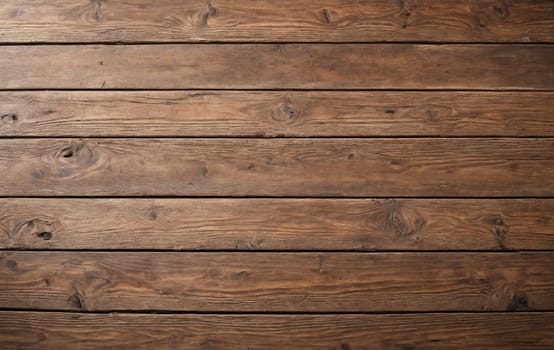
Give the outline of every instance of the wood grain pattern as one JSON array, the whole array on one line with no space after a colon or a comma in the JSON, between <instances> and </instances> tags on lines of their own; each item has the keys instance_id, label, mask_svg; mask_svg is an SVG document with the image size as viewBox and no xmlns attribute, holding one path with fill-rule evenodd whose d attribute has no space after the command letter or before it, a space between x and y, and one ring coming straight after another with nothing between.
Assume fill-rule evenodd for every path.
<instances>
[{"instance_id":1,"label":"wood grain pattern","mask_svg":"<svg viewBox=\"0 0 554 350\"><path fill-rule=\"evenodd\" d=\"M466 314L356 315L209 315L165 314L161 315L143 314L96 314L13 312L0 312L0 343L4 350L57 350L68 347L85 350L120 350L124 349L149 350L153 348L160 350L189 349L237 350L241 349L262 350L277 348L284 350L309 349L335 350L356 349L406 350L410 349L449 350L471 349L476 350L501 350L511 349L544 350L554 347L554 339L550 336L554 331L554 315L550 313Z\"/></svg>"},{"instance_id":2,"label":"wood grain pattern","mask_svg":"<svg viewBox=\"0 0 554 350\"><path fill-rule=\"evenodd\" d=\"M206 1L19 0L0 2L0 311L0 349L199 349L325 349L329 350L554 349L554 117L554 2L550 0L321 0L220 0Z\"/></svg>"},{"instance_id":3,"label":"wood grain pattern","mask_svg":"<svg viewBox=\"0 0 554 350\"><path fill-rule=\"evenodd\" d=\"M467 45L355 44L334 45L318 44L265 44L210 45L192 44L188 45L99 45L3 46L0 58L0 73L3 89L53 89L57 88L88 89L170 89L284 89L288 88L309 89L554 89L554 45Z\"/></svg>"},{"instance_id":4,"label":"wood grain pattern","mask_svg":"<svg viewBox=\"0 0 554 350\"><path fill-rule=\"evenodd\" d=\"M547 0L458 1L452 0L435 1L421 0L399 1L374 0L366 1L340 0L327 0L314 2L309 0L283 0L275 3L259 0L217 0L210 2L198 0L186 1L158 0L154 2L146 0L122 1L19 0L10 2L3 2L0 8L0 42L108 42L245 41L326 41L330 42L347 41L456 41L507 42L520 41L553 42L554 6Z\"/></svg>"},{"instance_id":5,"label":"wood grain pattern","mask_svg":"<svg viewBox=\"0 0 554 350\"><path fill-rule=\"evenodd\" d=\"M546 197L554 195L554 139L486 139L421 139L8 139L0 140L0 170L0 196L82 196L145 196L351 196L355 197L386 196L529 196Z\"/></svg>"},{"instance_id":6,"label":"wood grain pattern","mask_svg":"<svg viewBox=\"0 0 554 350\"><path fill-rule=\"evenodd\" d=\"M38 252L11 251L0 253L0 308L74 310L98 311L103 310L138 310L276 312L282 311L309 312L459 311L548 310L554 309L554 253L300 253L120 252Z\"/></svg>"},{"instance_id":7,"label":"wood grain pattern","mask_svg":"<svg viewBox=\"0 0 554 350\"><path fill-rule=\"evenodd\" d=\"M461 200L399 199L395 200L305 199L0 199L0 249L158 249L181 250L431 250L457 250L554 249L554 230L553 226L554 200Z\"/></svg>"},{"instance_id":8,"label":"wood grain pattern","mask_svg":"<svg viewBox=\"0 0 554 350\"><path fill-rule=\"evenodd\" d=\"M435 136L554 136L554 93L548 92L329 92L209 91L85 91L31 91L27 92L0 92L0 136L176 136Z\"/></svg>"}]
</instances>

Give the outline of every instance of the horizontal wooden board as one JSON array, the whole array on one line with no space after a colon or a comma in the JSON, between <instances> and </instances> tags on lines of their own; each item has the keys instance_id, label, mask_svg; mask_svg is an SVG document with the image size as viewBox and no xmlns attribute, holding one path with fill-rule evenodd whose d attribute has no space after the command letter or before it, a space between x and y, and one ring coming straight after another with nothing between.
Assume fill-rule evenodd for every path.
<instances>
[{"instance_id":1,"label":"horizontal wooden board","mask_svg":"<svg viewBox=\"0 0 554 350\"><path fill-rule=\"evenodd\" d=\"M149 350L153 348L160 350L189 349L237 350L248 349L254 350L279 349L285 350L310 349L340 350L359 349L406 350L410 349L451 350L469 349L474 350L514 349L545 350L553 348L554 317L553 313L455 314L356 315L261 315L119 314L99 314L19 312L0 312L0 343L4 350L25 350L29 349L58 350L64 348L72 348L84 350L121 349Z\"/></svg>"},{"instance_id":2,"label":"horizontal wooden board","mask_svg":"<svg viewBox=\"0 0 554 350\"><path fill-rule=\"evenodd\" d=\"M554 93L550 92L346 92L245 91L58 91L19 91L15 92L0 92L0 136L186 136L438 136L554 136Z\"/></svg>"},{"instance_id":3,"label":"horizontal wooden board","mask_svg":"<svg viewBox=\"0 0 554 350\"><path fill-rule=\"evenodd\" d=\"M44 252L6 251L0 253L0 308L71 310L140 310L276 312L282 311L315 312L452 311L549 310L554 309L554 253L279 253L145 252Z\"/></svg>"},{"instance_id":4,"label":"horizontal wooden board","mask_svg":"<svg viewBox=\"0 0 554 350\"><path fill-rule=\"evenodd\" d=\"M2 79L2 89L53 89L57 88L88 89L162 89L166 88L243 89L457 89L554 89L554 45L424 45L402 44L349 44L339 45L317 44L242 44L234 45L214 44L210 45L192 44L188 45L99 45L3 46L0 58L0 75Z\"/></svg>"},{"instance_id":5,"label":"horizontal wooden board","mask_svg":"<svg viewBox=\"0 0 554 350\"><path fill-rule=\"evenodd\" d=\"M545 197L554 195L554 138L531 139L478 138L418 139L134 139L0 139L0 170L0 196L144 196L351 196L355 197L374 196L530 196Z\"/></svg>"},{"instance_id":6,"label":"horizontal wooden board","mask_svg":"<svg viewBox=\"0 0 554 350\"><path fill-rule=\"evenodd\" d=\"M243 0L187 1L158 0L154 2L145 0L121 1L18 0L10 2L3 2L0 8L0 42L72 42L103 41L114 42L239 41L455 41L465 42L472 41L495 42L529 41L548 42L554 41L554 7L549 0L458 1L454 0L439 1L397 1L375 0L366 1L338 0L311 1L307 0L284 0L277 2Z\"/></svg>"},{"instance_id":7,"label":"horizontal wooden board","mask_svg":"<svg viewBox=\"0 0 554 350\"><path fill-rule=\"evenodd\" d=\"M452 200L408 199L388 200L314 199L0 199L0 248L29 249L158 249L181 250L452 250L554 249L554 200Z\"/></svg>"}]
</instances>

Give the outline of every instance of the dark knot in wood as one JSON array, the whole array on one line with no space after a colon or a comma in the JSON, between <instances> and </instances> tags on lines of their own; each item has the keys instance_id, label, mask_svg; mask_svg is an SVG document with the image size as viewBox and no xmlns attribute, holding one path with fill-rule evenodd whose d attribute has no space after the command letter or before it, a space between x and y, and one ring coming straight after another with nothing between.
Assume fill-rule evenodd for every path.
<instances>
[{"instance_id":1,"label":"dark knot in wood","mask_svg":"<svg viewBox=\"0 0 554 350\"><path fill-rule=\"evenodd\" d=\"M384 231L394 234L397 238L406 237L413 237L422 231L426 224L425 218L419 214L417 210L408 207L403 203L393 200L383 201L382 209L381 208L372 214L370 219L381 223L381 226Z\"/></svg>"},{"instance_id":2,"label":"dark knot in wood","mask_svg":"<svg viewBox=\"0 0 554 350\"><path fill-rule=\"evenodd\" d=\"M272 116L275 121L288 123L292 123L296 121L300 118L301 114L301 110L294 105L289 98L285 98L284 100L278 107Z\"/></svg>"},{"instance_id":3,"label":"dark knot in wood","mask_svg":"<svg viewBox=\"0 0 554 350\"><path fill-rule=\"evenodd\" d=\"M518 292L513 295L507 307L507 311L522 311L529 310L529 302L527 297L525 293L519 292Z\"/></svg>"},{"instance_id":4,"label":"dark knot in wood","mask_svg":"<svg viewBox=\"0 0 554 350\"><path fill-rule=\"evenodd\" d=\"M50 240L53 236L52 232L54 227L54 224L48 221L36 218L34 219L28 220L20 224L15 227L10 236L13 241L17 242L25 239L25 237L34 236L43 240Z\"/></svg>"},{"instance_id":5,"label":"dark knot in wood","mask_svg":"<svg viewBox=\"0 0 554 350\"><path fill-rule=\"evenodd\" d=\"M506 237L508 233L509 227L507 226L502 218L497 218L494 222L494 230L495 238L500 249L507 249L506 242Z\"/></svg>"},{"instance_id":6,"label":"dark knot in wood","mask_svg":"<svg viewBox=\"0 0 554 350\"><path fill-rule=\"evenodd\" d=\"M0 116L0 120L3 122L5 121L9 121L13 122L18 120L18 118L16 114L12 113L6 113L8 114L3 114Z\"/></svg>"}]
</instances>

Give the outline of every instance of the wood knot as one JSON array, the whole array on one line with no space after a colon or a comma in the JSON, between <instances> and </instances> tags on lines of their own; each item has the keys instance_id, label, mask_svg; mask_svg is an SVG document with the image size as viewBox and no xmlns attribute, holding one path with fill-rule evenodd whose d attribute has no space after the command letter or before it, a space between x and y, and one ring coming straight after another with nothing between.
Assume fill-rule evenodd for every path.
<instances>
[{"instance_id":1,"label":"wood knot","mask_svg":"<svg viewBox=\"0 0 554 350\"><path fill-rule=\"evenodd\" d=\"M53 234L52 233L54 226L51 222L37 218L35 219L28 220L20 224L15 228L10 236L16 242L20 241L25 240L25 237L31 237L33 236L42 240L48 240L52 239Z\"/></svg>"},{"instance_id":2,"label":"wood knot","mask_svg":"<svg viewBox=\"0 0 554 350\"><path fill-rule=\"evenodd\" d=\"M416 6L414 3L412 3L402 0L397 0L397 4L401 11L400 13L401 27L402 29L406 29L410 24L409 21Z\"/></svg>"},{"instance_id":3,"label":"wood knot","mask_svg":"<svg viewBox=\"0 0 554 350\"><path fill-rule=\"evenodd\" d=\"M216 7L212 6L212 4L208 4L208 15L212 17L218 15L219 11Z\"/></svg>"},{"instance_id":4,"label":"wood knot","mask_svg":"<svg viewBox=\"0 0 554 350\"><path fill-rule=\"evenodd\" d=\"M214 17L218 15L219 11L219 10L210 3L208 3L207 9L203 12L202 13L201 12L199 25L202 26L206 26L208 25L208 21L210 17Z\"/></svg>"},{"instance_id":5,"label":"wood knot","mask_svg":"<svg viewBox=\"0 0 554 350\"><path fill-rule=\"evenodd\" d=\"M248 279L250 275L248 272L249 271L241 271L232 274L232 278L236 280L244 280Z\"/></svg>"},{"instance_id":6,"label":"wood knot","mask_svg":"<svg viewBox=\"0 0 554 350\"><path fill-rule=\"evenodd\" d=\"M88 144L81 142L74 142L69 145L62 148L54 154L55 169L52 169L56 172L56 176L66 177L70 177L77 173L79 173L98 162L99 155L94 148L90 147Z\"/></svg>"},{"instance_id":7,"label":"wood knot","mask_svg":"<svg viewBox=\"0 0 554 350\"><path fill-rule=\"evenodd\" d=\"M90 0L90 8L87 14L87 17L93 20L93 22L98 22L102 20L103 19L102 8L103 3L107 1L105 0Z\"/></svg>"},{"instance_id":8,"label":"wood knot","mask_svg":"<svg viewBox=\"0 0 554 350\"><path fill-rule=\"evenodd\" d=\"M257 239L259 240L253 240L248 242L248 248L251 249L257 249L261 248L264 241L261 239Z\"/></svg>"},{"instance_id":9,"label":"wood knot","mask_svg":"<svg viewBox=\"0 0 554 350\"><path fill-rule=\"evenodd\" d=\"M300 118L301 114L301 110L296 107L292 103L289 98L285 98L284 102L280 104L276 111L273 114L273 119L280 122L286 122L291 123L296 121Z\"/></svg>"},{"instance_id":10,"label":"wood knot","mask_svg":"<svg viewBox=\"0 0 554 350\"><path fill-rule=\"evenodd\" d=\"M51 232L47 231L44 231L37 234L37 237L43 240L51 240L53 236Z\"/></svg>"},{"instance_id":11,"label":"wood knot","mask_svg":"<svg viewBox=\"0 0 554 350\"><path fill-rule=\"evenodd\" d=\"M507 311L520 311L529 310L529 302L527 297L525 293L519 292L513 295L507 307Z\"/></svg>"},{"instance_id":12,"label":"wood knot","mask_svg":"<svg viewBox=\"0 0 554 350\"><path fill-rule=\"evenodd\" d=\"M507 249L506 241L507 237L506 237L509 231L509 226L505 224L505 221L499 216L493 216L489 219L493 226L493 231L499 248L502 249Z\"/></svg>"},{"instance_id":13,"label":"wood knot","mask_svg":"<svg viewBox=\"0 0 554 350\"><path fill-rule=\"evenodd\" d=\"M396 0L397 5L401 10L405 10L409 12L413 11L415 9L416 5L417 4L408 1L402 0Z\"/></svg>"},{"instance_id":14,"label":"wood knot","mask_svg":"<svg viewBox=\"0 0 554 350\"><path fill-rule=\"evenodd\" d=\"M329 10L325 8L321 11L323 22L327 24L330 24L332 20L331 19L331 14Z\"/></svg>"},{"instance_id":15,"label":"wood knot","mask_svg":"<svg viewBox=\"0 0 554 350\"><path fill-rule=\"evenodd\" d=\"M63 158L68 159L77 156L83 147L83 145L78 143L74 143L69 146L65 147L58 152L57 158Z\"/></svg>"},{"instance_id":16,"label":"wood knot","mask_svg":"<svg viewBox=\"0 0 554 350\"><path fill-rule=\"evenodd\" d=\"M505 20L509 15L509 9L507 3L503 0L498 0L493 3L493 11L496 17L500 19Z\"/></svg>"},{"instance_id":17,"label":"wood knot","mask_svg":"<svg viewBox=\"0 0 554 350\"><path fill-rule=\"evenodd\" d=\"M146 215L149 220L154 221L159 219L163 217L171 212L171 209L167 207L160 205L153 204L146 209Z\"/></svg>"},{"instance_id":18,"label":"wood knot","mask_svg":"<svg viewBox=\"0 0 554 350\"><path fill-rule=\"evenodd\" d=\"M14 122L18 120L18 116L16 114L12 113L6 113L8 114L3 114L0 116L0 120L3 122L9 121L10 122Z\"/></svg>"},{"instance_id":19,"label":"wood knot","mask_svg":"<svg viewBox=\"0 0 554 350\"><path fill-rule=\"evenodd\" d=\"M402 237L415 236L422 231L426 224L426 220L414 209L407 207L402 203L395 201L386 201L383 205L383 207L378 210L371 216L370 220L380 222L382 228L385 232L389 232L400 238ZM416 236L415 240L420 240Z\"/></svg>"},{"instance_id":20,"label":"wood knot","mask_svg":"<svg viewBox=\"0 0 554 350\"><path fill-rule=\"evenodd\" d=\"M80 310L85 310L85 301L82 295L78 292L76 292L67 299L67 301L73 305L73 307L74 307Z\"/></svg>"}]
</instances>

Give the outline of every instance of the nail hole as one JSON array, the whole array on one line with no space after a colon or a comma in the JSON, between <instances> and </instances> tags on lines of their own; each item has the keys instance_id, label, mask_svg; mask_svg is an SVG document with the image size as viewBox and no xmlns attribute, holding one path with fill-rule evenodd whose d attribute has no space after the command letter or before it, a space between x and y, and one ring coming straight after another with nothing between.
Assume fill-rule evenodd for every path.
<instances>
[{"instance_id":1,"label":"nail hole","mask_svg":"<svg viewBox=\"0 0 554 350\"><path fill-rule=\"evenodd\" d=\"M50 232L44 231L46 232L41 232L36 235L39 237L39 238L44 240L48 240L52 239L52 233Z\"/></svg>"}]
</instances>

